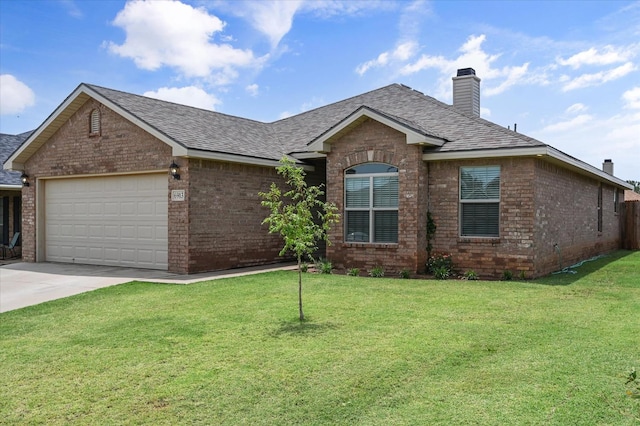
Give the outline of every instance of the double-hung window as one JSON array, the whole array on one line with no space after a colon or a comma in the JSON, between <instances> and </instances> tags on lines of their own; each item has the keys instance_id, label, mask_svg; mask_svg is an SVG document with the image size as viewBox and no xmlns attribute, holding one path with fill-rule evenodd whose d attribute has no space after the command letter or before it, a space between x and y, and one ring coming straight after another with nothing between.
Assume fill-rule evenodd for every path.
<instances>
[{"instance_id":1,"label":"double-hung window","mask_svg":"<svg viewBox=\"0 0 640 426\"><path fill-rule=\"evenodd\" d=\"M487 167L460 167L460 235L478 237L499 237L500 197L500 166L489 166Z\"/></svg>"},{"instance_id":2,"label":"double-hung window","mask_svg":"<svg viewBox=\"0 0 640 426\"><path fill-rule=\"evenodd\" d=\"M366 163L345 170L345 241L350 242L381 243L398 243L398 171L397 167L382 163Z\"/></svg>"}]
</instances>

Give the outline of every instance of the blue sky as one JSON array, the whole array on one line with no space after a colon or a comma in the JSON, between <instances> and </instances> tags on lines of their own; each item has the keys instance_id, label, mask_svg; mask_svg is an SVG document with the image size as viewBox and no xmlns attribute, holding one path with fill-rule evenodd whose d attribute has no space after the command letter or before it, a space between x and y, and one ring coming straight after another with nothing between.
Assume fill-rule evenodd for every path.
<instances>
[{"instance_id":1,"label":"blue sky","mask_svg":"<svg viewBox=\"0 0 640 426\"><path fill-rule=\"evenodd\" d=\"M640 181L640 2L626 1L513 1L349 1L325 0L303 1L145 1L0 0L0 132L14 134L37 128L82 81L262 121L273 121L390 84L401 83L451 104L451 78L458 68L473 67L481 80L482 117L527 134L599 168L606 157L613 160L617 177Z\"/></svg>"}]
</instances>

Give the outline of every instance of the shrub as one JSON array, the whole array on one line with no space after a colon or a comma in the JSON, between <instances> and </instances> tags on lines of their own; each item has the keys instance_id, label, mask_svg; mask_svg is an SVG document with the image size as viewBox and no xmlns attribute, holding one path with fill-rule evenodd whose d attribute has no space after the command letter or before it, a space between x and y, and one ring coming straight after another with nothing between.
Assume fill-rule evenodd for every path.
<instances>
[{"instance_id":1,"label":"shrub","mask_svg":"<svg viewBox=\"0 0 640 426\"><path fill-rule=\"evenodd\" d=\"M352 276L359 276L360 272L360 269L358 268L350 268L347 273L347 275Z\"/></svg>"},{"instance_id":2,"label":"shrub","mask_svg":"<svg viewBox=\"0 0 640 426\"><path fill-rule=\"evenodd\" d=\"M437 253L431 256L430 256L427 262L427 272L432 274L435 276L437 270L441 276L443 271L445 268L448 276L452 274L453 268L453 261L451 255L446 253Z\"/></svg>"},{"instance_id":3,"label":"shrub","mask_svg":"<svg viewBox=\"0 0 640 426\"><path fill-rule=\"evenodd\" d=\"M325 274L331 274L332 268L332 262L326 259L320 258L316 263L316 268L320 273Z\"/></svg>"},{"instance_id":4,"label":"shrub","mask_svg":"<svg viewBox=\"0 0 640 426\"><path fill-rule=\"evenodd\" d=\"M438 266L440 267L435 267L433 271L433 274L435 278L440 280L444 280L448 279L451 273L451 270L446 266Z\"/></svg>"},{"instance_id":5,"label":"shrub","mask_svg":"<svg viewBox=\"0 0 640 426\"><path fill-rule=\"evenodd\" d=\"M513 273L509 270L504 270L503 273L503 280L505 281L509 281L513 279Z\"/></svg>"},{"instance_id":6,"label":"shrub","mask_svg":"<svg viewBox=\"0 0 640 426\"><path fill-rule=\"evenodd\" d=\"M402 269L399 273L400 278L405 279L409 279L410 277L410 272L409 270L405 268L406 269Z\"/></svg>"},{"instance_id":7,"label":"shrub","mask_svg":"<svg viewBox=\"0 0 640 426\"><path fill-rule=\"evenodd\" d=\"M384 270L382 266L375 266L369 271L369 275L372 277L377 278L384 277Z\"/></svg>"},{"instance_id":8,"label":"shrub","mask_svg":"<svg viewBox=\"0 0 640 426\"><path fill-rule=\"evenodd\" d=\"M301 271L306 273L307 271L308 273L309 264L305 262L302 262L300 266Z\"/></svg>"},{"instance_id":9,"label":"shrub","mask_svg":"<svg viewBox=\"0 0 640 426\"><path fill-rule=\"evenodd\" d=\"M526 273L523 269L522 271L520 271L519 275L519 279L524 281L524 280L528 279L526 277Z\"/></svg>"},{"instance_id":10,"label":"shrub","mask_svg":"<svg viewBox=\"0 0 640 426\"><path fill-rule=\"evenodd\" d=\"M469 270L464 273L463 279L470 280L479 280L479 276L478 275L475 271L471 270Z\"/></svg>"}]
</instances>

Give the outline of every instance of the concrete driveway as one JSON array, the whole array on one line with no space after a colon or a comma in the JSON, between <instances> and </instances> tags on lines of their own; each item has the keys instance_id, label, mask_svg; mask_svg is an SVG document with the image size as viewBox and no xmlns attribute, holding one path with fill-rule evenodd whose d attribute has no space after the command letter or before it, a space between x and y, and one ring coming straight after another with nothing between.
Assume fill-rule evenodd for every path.
<instances>
[{"instance_id":1,"label":"concrete driveway","mask_svg":"<svg viewBox=\"0 0 640 426\"><path fill-rule=\"evenodd\" d=\"M219 278L252 274L275 270L293 269L292 264L281 264L191 275L179 275L163 271L127 268L103 266L49 263L24 263L20 262L0 266L0 313L101 288L137 280L152 282L186 284Z\"/></svg>"}]
</instances>

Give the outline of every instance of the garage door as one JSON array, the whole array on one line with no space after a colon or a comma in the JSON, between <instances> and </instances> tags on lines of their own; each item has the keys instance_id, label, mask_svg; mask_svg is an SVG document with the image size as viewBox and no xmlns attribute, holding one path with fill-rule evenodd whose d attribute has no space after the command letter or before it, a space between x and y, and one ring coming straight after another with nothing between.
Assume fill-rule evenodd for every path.
<instances>
[{"instance_id":1,"label":"garage door","mask_svg":"<svg viewBox=\"0 0 640 426\"><path fill-rule=\"evenodd\" d=\"M160 269L167 270L168 237L167 226L168 214L167 175L145 174L137 175L51 180L45 182L45 257L47 261Z\"/></svg>"}]
</instances>

